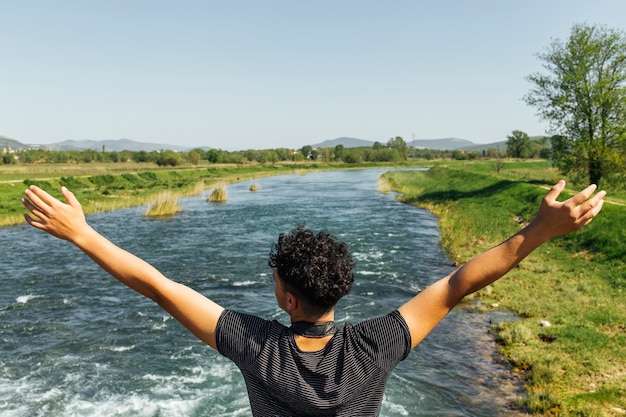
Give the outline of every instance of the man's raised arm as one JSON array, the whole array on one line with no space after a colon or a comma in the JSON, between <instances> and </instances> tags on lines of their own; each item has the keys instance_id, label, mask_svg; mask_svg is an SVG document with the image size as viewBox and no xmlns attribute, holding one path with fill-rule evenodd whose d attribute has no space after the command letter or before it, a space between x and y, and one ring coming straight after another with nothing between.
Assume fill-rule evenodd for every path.
<instances>
[{"instance_id":1,"label":"man's raised arm","mask_svg":"<svg viewBox=\"0 0 626 417\"><path fill-rule=\"evenodd\" d=\"M436 325L466 296L485 287L503 276L539 246L551 239L578 230L590 222L601 210L606 192L601 191L591 197L596 189L596 185L591 185L573 197L564 202L555 201L565 186L565 181L560 181L547 194L542 201L537 216L529 225L499 245L488 250L477 256L444 278L434 283L398 309L409 326L412 339L412 347L417 346Z\"/></svg>"},{"instance_id":2,"label":"man's raised arm","mask_svg":"<svg viewBox=\"0 0 626 417\"><path fill-rule=\"evenodd\" d=\"M141 259L117 246L105 238L88 225L80 203L72 193L63 186L62 193L68 204L60 201L36 186L30 186L25 192L26 197L22 201L31 214L24 215L27 222L34 227L73 244L80 249L99 265L122 283L156 302L200 339L212 347L216 348L215 335L216 325L223 308L194 290L170 280L164 276L155 268Z\"/></svg>"}]
</instances>

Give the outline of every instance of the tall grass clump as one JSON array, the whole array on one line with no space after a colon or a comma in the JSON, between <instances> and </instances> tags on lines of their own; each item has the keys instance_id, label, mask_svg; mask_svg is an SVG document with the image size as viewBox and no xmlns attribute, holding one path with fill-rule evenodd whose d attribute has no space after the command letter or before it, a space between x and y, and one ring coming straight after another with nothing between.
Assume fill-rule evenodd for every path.
<instances>
[{"instance_id":1,"label":"tall grass clump","mask_svg":"<svg viewBox=\"0 0 626 417\"><path fill-rule=\"evenodd\" d=\"M225 186L218 186L212 190L208 199L209 202L221 203L225 203L227 200L227 187Z\"/></svg>"},{"instance_id":2,"label":"tall grass clump","mask_svg":"<svg viewBox=\"0 0 626 417\"><path fill-rule=\"evenodd\" d=\"M144 214L145 216L152 217L166 217L174 215L182 210L179 198L173 193L169 191L163 191L156 195L155 199L148 207Z\"/></svg>"}]
</instances>

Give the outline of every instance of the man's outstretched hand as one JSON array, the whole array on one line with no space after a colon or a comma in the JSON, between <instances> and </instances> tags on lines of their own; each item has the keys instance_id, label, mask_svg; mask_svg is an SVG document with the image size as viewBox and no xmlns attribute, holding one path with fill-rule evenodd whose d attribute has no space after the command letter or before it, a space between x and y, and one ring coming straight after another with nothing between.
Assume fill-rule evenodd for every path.
<instances>
[{"instance_id":1,"label":"man's outstretched hand","mask_svg":"<svg viewBox=\"0 0 626 417\"><path fill-rule=\"evenodd\" d=\"M604 190L598 192L594 195L597 186L592 184L571 198L563 202L556 201L558 197L565 187L565 181L562 180L551 188L542 201L538 213L533 222L537 230L545 234L546 240L573 232L588 224L601 211L604 201L603 199L606 194Z\"/></svg>"},{"instance_id":2,"label":"man's outstretched hand","mask_svg":"<svg viewBox=\"0 0 626 417\"><path fill-rule=\"evenodd\" d=\"M21 201L28 210L30 214L25 214L24 218L31 226L44 231L56 237L64 240L73 241L83 232L89 229L81 205L73 193L62 186L61 192L68 204L64 203L50 195L50 194L38 187L31 185L25 192L26 197Z\"/></svg>"}]
</instances>

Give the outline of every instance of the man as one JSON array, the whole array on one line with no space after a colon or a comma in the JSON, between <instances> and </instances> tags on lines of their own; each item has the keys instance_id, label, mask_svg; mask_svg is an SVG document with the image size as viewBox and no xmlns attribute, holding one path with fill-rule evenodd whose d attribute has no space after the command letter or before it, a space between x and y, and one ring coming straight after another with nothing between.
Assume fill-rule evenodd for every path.
<instances>
[{"instance_id":1,"label":"man","mask_svg":"<svg viewBox=\"0 0 626 417\"><path fill-rule=\"evenodd\" d=\"M29 211L24 217L30 225L74 244L119 281L156 302L204 342L234 361L244 375L254 416L375 416L379 413L386 382L395 365L408 355L463 297L488 285L501 277L539 246L554 237L572 232L588 224L601 210L605 191L594 194L596 187L590 186L565 202L556 201L566 184L562 180L552 188L543 199L536 217L529 225L499 245L486 251L432 285L388 315L337 329L334 324L334 309L338 300L349 292L354 279L353 264L346 244L323 232L316 234L301 227L279 237L270 254L269 265L274 268L275 294L279 306L289 314L292 324L289 328L276 322L225 309L190 288L170 280L149 264L113 244L88 225L79 202L71 192L62 187L65 204L34 185L26 189L23 203Z\"/></svg>"}]
</instances>

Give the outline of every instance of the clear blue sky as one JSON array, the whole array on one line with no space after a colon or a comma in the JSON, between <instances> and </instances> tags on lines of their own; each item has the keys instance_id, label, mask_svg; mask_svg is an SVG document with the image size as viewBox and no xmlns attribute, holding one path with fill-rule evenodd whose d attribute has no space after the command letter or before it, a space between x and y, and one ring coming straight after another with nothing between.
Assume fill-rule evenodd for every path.
<instances>
[{"instance_id":1,"label":"clear blue sky","mask_svg":"<svg viewBox=\"0 0 626 417\"><path fill-rule=\"evenodd\" d=\"M503 140L515 129L532 135L544 134L547 127L521 99L531 86L524 77L543 68L535 54L544 50L554 38L566 40L574 23L600 24L622 30L626 25L626 0L434 1L152 1L23 1L1 1L0 7L0 134L26 143L51 143L71 139L119 139L228 149L299 147L343 136L383 142L397 135L407 140L458 137L482 144Z\"/></svg>"}]
</instances>

